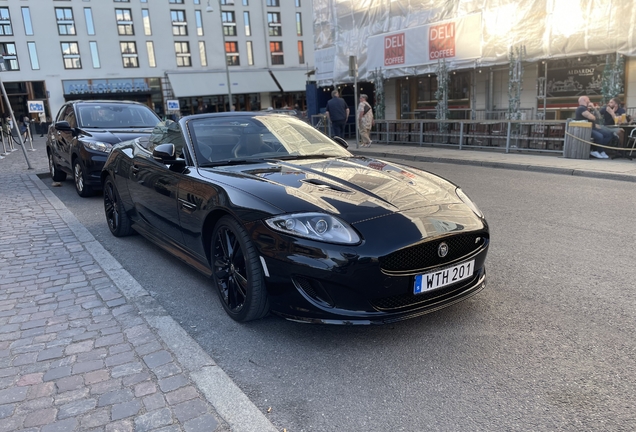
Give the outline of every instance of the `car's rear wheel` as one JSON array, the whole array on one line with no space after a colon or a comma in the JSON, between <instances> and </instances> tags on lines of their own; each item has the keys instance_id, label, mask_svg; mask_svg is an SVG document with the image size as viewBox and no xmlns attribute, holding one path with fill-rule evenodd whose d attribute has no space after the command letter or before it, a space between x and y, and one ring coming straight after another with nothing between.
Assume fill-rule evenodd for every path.
<instances>
[{"instance_id":1,"label":"car's rear wheel","mask_svg":"<svg viewBox=\"0 0 636 432\"><path fill-rule=\"evenodd\" d=\"M109 176L104 185L104 190L103 194L105 215L109 229L114 236L119 237L127 236L135 232L132 228L132 223L126 212L119 194L113 180Z\"/></svg>"},{"instance_id":2,"label":"car's rear wheel","mask_svg":"<svg viewBox=\"0 0 636 432\"><path fill-rule=\"evenodd\" d=\"M73 161L73 168L74 180L77 192L79 196L84 197L88 197L93 195L93 191L87 184L85 177L85 171L79 158L75 158Z\"/></svg>"},{"instance_id":3,"label":"car's rear wheel","mask_svg":"<svg viewBox=\"0 0 636 432\"><path fill-rule=\"evenodd\" d=\"M213 277L216 286L223 306L227 313L236 321L245 322L261 318L267 314L269 306L262 268L258 255L246 231L236 220L229 216L224 216L219 220L214 229L211 242Z\"/></svg>"},{"instance_id":4,"label":"car's rear wheel","mask_svg":"<svg viewBox=\"0 0 636 432\"><path fill-rule=\"evenodd\" d=\"M54 161L53 154L49 152L48 157L50 174L52 178L52 180L56 182L60 182L65 180L67 175L64 171L59 170L57 166Z\"/></svg>"}]
</instances>

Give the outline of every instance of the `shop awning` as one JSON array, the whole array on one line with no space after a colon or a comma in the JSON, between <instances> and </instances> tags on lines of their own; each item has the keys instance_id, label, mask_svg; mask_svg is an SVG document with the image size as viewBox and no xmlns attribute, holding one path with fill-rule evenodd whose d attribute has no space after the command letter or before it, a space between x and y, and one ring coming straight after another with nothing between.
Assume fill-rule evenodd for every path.
<instances>
[{"instance_id":1,"label":"shop awning","mask_svg":"<svg viewBox=\"0 0 636 432\"><path fill-rule=\"evenodd\" d=\"M169 73L168 77L174 93L174 96L178 98L217 95L223 95L227 94L227 78L225 72L202 72L200 73ZM258 71L234 72L230 71L230 76L231 90L232 94L242 94L266 92L277 92L279 90L268 71L260 70Z\"/></svg>"},{"instance_id":2,"label":"shop awning","mask_svg":"<svg viewBox=\"0 0 636 432\"><path fill-rule=\"evenodd\" d=\"M290 92L305 91L307 78L306 71L302 70L287 71L273 70L271 71L282 88L284 92Z\"/></svg>"}]
</instances>

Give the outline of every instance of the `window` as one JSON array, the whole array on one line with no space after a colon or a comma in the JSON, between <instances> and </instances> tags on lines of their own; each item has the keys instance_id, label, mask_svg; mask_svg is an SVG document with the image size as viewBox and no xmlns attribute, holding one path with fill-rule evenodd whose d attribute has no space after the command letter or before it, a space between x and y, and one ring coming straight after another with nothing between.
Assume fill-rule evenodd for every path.
<instances>
[{"instance_id":1,"label":"window","mask_svg":"<svg viewBox=\"0 0 636 432\"><path fill-rule=\"evenodd\" d=\"M249 0L242 0L243 7L244 6L249 6Z\"/></svg>"},{"instance_id":2,"label":"window","mask_svg":"<svg viewBox=\"0 0 636 432\"><path fill-rule=\"evenodd\" d=\"M73 12L71 8L55 8L56 17L57 21L58 33L61 35L76 35L74 24Z\"/></svg>"},{"instance_id":3,"label":"window","mask_svg":"<svg viewBox=\"0 0 636 432\"><path fill-rule=\"evenodd\" d=\"M301 65L305 63L304 50L304 45L303 41L298 41L298 48L299 64L301 64Z\"/></svg>"},{"instance_id":4,"label":"window","mask_svg":"<svg viewBox=\"0 0 636 432\"><path fill-rule=\"evenodd\" d=\"M267 15L269 31L269 36L282 36L282 30L280 18L280 13L276 12L268 12Z\"/></svg>"},{"instance_id":5,"label":"window","mask_svg":"<svg viewBox=\"0 0 636 432\"><path fill-rule=\"evenodd\" d=\"M22 7L22 14L25 30L25 34L28 35L32 35L34 34L33 29L31 18L30 10L29 7Z\"/></svg>"},{"instance_id":6,"label":"window","mask_svg":"<svg viewBox=\"0 0 636 432\"><path fill-rule=\"evenodd\" d=\"M138 56L135 42L120 42L120 50L122 55L123 65L124 68L135 68L139 67Z\"/></svg>"},{"instance_id":7,"label":"window","mask_svg":"<svg viewBox=\"0 0 636 432\"><path fill-rule=\"evenodd\" d=\"M99 57L97 42L93 41L92 40L89 44L90 49L93 68L97 69L101 67Z\"/></svg>"},{"instance_id":8,"label":"window","mask_svg":"<svg viewBox=\"0 0 636 432\"><path fill-rule=\"evenodd\" d=\"M171 10L171 19L172 23L173 35L178 36L183 36L187 35L187 23L185 17L185 11L181 10Z\"/></svg>"},{"instance_id":9,"label":"window","mask_svg":"<svg viewBox=\"0 0 636 432\"><path fill-rule=\"evenodd\" d=\"M299 11L297 14L296 12L296 26L297 36L301 36L303 35L302 24L302 15Z\"/></svg>"},{"instance_id":10,"label":"window","mask_svg":"<svg viewBox=\"0 0 636 432\"><path fill-rule=\"evenodd\" d=\"M298 7L296 8L301 7L301 0L295 0L295 6Z\"/></svg>"},{"instance_id":11,"label":"window","mask_svg":"<svg viewBox=\"0 0 636 432\"><path fill-rule=\"evenodd\" d=\"M113 0L116 2L129 2L129 0Z\"/></svg>"},{"instance_id":12,"label":"window","mask_svg":"<svg viewBox=\"0 0 636 432\"><path fill-rule=\"evenodd\" d=\"M142 19L144 30L144 34L148 36L152 34L150 22L149 11L148 9L142 9Z\"/></svg>"},{"instance_id":13,"label":"window","mask_svg":"<svg viewBox=\"0 0 636 432\"><path fill-rule=\"evenodd\" d=\"M95 35L95 31L93 19L92 10L91 8L84 8L84 11L88 35Z\"/></svg>"},{"instance_id":14,"label":"window","mask_svg":"<svg viewBox=\"0 0 636 432\"><path fill-rule=\"evenodd\" d=\"M251 36L250 17L250 15L248 11L244 12L244 16L245 34L247 36Z\"/></svg>"},{"instance_id":15,"label":"window","mask_svg":"<svg viewBox=\"0 0 636 432\"><path fill-rule=\"evenodd\" d=\"M13 35L11 23L10 18L9 9L6 7L2 7L0 10L0 35Z\"/></svg>"},{"instance_id":16,"label":"window","mask_svg":"<svg viewBox=\"0 0 636 432\"><path fill-rule=\"evenodd\" d=\"M182 4L185 2L182 0L169 0L169 3L174 4Z\"/></svg>"},{"instance_id":17,"label":"window","mask_svg":"<svg viewBox=\"0 0 636 432\"><path fill-rule=\"evenodd\" d=\"M280 6L279 1L280 0L266 0L266 5L270 7L276 7Z\"/></svg>"},{"instance_id":18,"label":"window","mask_svg":"<svg viewBox=\"0 0 636 432\"><path fill-rule=\"evenodd\" d=\"M230 66L239 66L240 64L238 49L238 42L228 41L225 44L226 55L227 65Z\"/></svg>"},{"instance_id":19,"label":"window","mask_svg":"<svg viewBox=\"0 0 636 432\"><path fill-rule=\"evenodd\" d=\"M191 67L191 57L190 50L188 42L174 42L175 49L177 62L177 67Z\"/></svg>"},{"instance_id":20,"label":"window","mask_svg":"<svg viewBox=\"0 0 636 432\"><path fill-rule=\"evenodd\" d=\"M201 66L207 66L207 58L205 46L205 42L203 41L199 41L199 51L201 62Z\"/></svg>"},{"instance_id":21,"label":"window","mask_svg":"<svg viewBox=\"0 0 636 432\"><path fill-rule=\"evenodd\" d=\"M197 5L199 5L200 4L200 0L194 0L194 4Z\"/></svg>"},{"instance_id":22,"label":"window","mask_svg":"<svg viewBox=\"0 0 636 432\"><path fill-rule=\"evenodd\" d=\"M81 69L81 61L79 51L78 42L61 42L61 48L63 56L64 65L65 69Z\"/></svg>"},{"instance_id":23,"label":"window","mask_svg":"<svg viewBox=\"0 0 636 432\"><path fill-rule=\"evenodd\" d=\"M283 44L284 43L280 42L270 41L271 63L273 65L283 65L284 63L283 48Z\"/></svg>"},{"instance_id":24,"label":"window","mask_svg":"<svg viewBox=\"0 0 636 432\"><path fill-rule=\"evenodd\" d=\"M13 34L13 30L11 27L11 17L9 14L9 8L0 8L0 35L5 36L9 36Z\"/></svg>"},{"instance_id":25,"label":"window","mask_svg":"<svg viewBox=\"0 0 636 432\"><path fill-rule=\"evenodd\" d=\"M148 54L149 67L153 67L152 68L156 67L156 61L154 51L154 47L153 42L149 41L147 43L146 41L146 46Z\"/></svg>"},{"instance_id":26,"label":"window","mask_svg":"<svg viewBox=\"0 0 636 432\"><path fill-rule=\"evenodd\" d=\"M115 9L117 25L119 35L134 35L134 31L131 10L129 9Z\"/></svg>"},{"instance_id":27,"label":"window","mask_svg":"<svg viewBox=\"0 0 636 432\"><path fill-rule=\"evenodd\" d=\"M199 36L203 36L204 32L203 31L202 19L202 15L200 10L195 10L195 18L197 30L197 35Z\"/></svg>"},{"instance_id":28,"label":"window","mask_svg":"<svg viewBox=\"0 0 636 432\"><path fill-rule=\"evenodd\" d=\"M235 16L234 12L230 11L222 11L223 31L226 36L237 36L236 27Z\"/></svg>"},{"instance_id":29,"label":"window","mask_svg":"<svg viewBox=\"0 0 636 432\"><path fill-rule=\"evenodd\" d=\"M253 48L252 41L247 41L247 53L248 65L254 65Z\"/></svg>"},{"instance_id":30,"label":"window","mask_svg":"<svg viewBox=\"0 0 636 432\"><path fill-rule=\"evenodd\" d=\"M147 0L140 0L141 3L146 3L149 1Z\"/></svg>"},{"instance_id":31,"label":"window","mask_svg":"<svg viewBox=\"0 0 636 432\"><path fill-rule=\"evenodd\" d=\"M220 0L221 5L234 5L234 0Z\"/></svg>"},{"instance_id":32,"label":"window","mask_svg":"<svg viewBox=\"0 0 636 432\"><path fill-rule=\"evenodd\" d=\"M14 71L19 70L19 64L18 64L16 48L14 43L0 43L0 48L2 51L4 67L7 71Z\"/></svg>"},{"instance_id":33,"label":"window","mask_svg":"<svg viewBox=\"0 0 636 432\"><path fill-rule=\"evenodd\" d=\"M38 56L37 53L35 42L27 42L27 45L29 53L30 58L31 66L33 70L38 70L40 69Z\"/></svg>"}]
</instances>

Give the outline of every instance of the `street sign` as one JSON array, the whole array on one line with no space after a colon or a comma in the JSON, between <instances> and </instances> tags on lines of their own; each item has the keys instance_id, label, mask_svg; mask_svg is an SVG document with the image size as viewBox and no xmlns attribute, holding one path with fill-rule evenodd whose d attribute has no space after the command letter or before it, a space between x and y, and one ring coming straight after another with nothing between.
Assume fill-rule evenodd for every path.
<instances>
[{"instance_id":1,"label":"street sign","mask_svg":"<svg viewBox=\"0 0 636 432\"><path fill-rule=\"evenodd\" d=\"M167 110L170 111L180 111L180 105L178 100L167 100Z\"/></svg>"},{"instance_id":2,"label":"street sign","mask_svg":"<svg viewBox=\"0 0 636 432\"><path fill-rule=\"evenodd\" d=\"M44 105L43 101L27 101L28 108L28 112L31 113L44 113L45 111Z\"/></svg>"}]
</instances>

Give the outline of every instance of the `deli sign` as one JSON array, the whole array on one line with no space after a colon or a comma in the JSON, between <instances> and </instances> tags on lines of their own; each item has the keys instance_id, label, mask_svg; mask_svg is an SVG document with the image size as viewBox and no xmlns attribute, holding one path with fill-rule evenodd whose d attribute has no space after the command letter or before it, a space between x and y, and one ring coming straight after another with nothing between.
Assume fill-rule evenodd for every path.
<instances>
[{"instance_id":1,"label":"deli sign","mask_svg":"<svg viewBox=\"0 0 636 432\"><path fill-rule=\"evenodd\" d=\"M455 19L422 26L405 29L394 33L385 33L369 37L367 41L367 68L371 69L379 67L389 68L404 67L415 67L435 63L442 59L460 62L466 60L472 60L481 56L481 46L482 18L480 12Z\"/></svg>"},{"instance_id":2,"label":"deli sign","mask_svg":"<svg viewBox=\"0 0 636 432\"><path fill-rule=\"evenodd\" d=\"M384 66L388 66L401 65L405 63L405 33L399 33L389 36L385 36L384 51Z\"/></svg>"}]
</instances>

